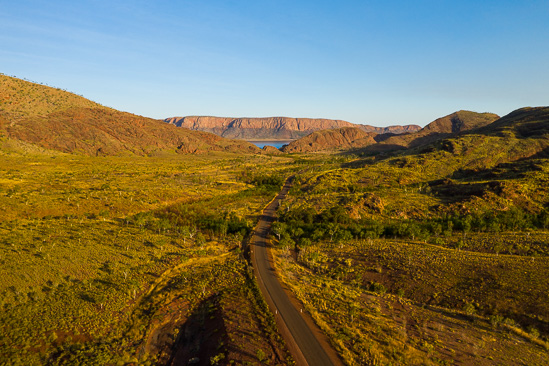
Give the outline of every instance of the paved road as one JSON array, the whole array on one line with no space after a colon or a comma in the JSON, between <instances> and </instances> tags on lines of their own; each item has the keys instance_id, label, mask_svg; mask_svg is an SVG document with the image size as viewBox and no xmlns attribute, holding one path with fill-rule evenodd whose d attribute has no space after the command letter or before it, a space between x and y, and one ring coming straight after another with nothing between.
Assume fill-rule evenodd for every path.
<instances>
[{"instance_id":1,"label":"paved road","mask_svg":"<svg viewBox=\"0 0 549 366\"><path fill-rule=\"evenodd\" d=\"M296 308L284 290L277 278L267 250L268 237L278 204L286 195L291 185L292 177L286 183L284 187L277 197L264 211L251 242L252 258L259 284L264 296L276 317L278 323L282 322L282 334L298 365L323 366L339 365L338 360L331 360L326 350L327 344L323 341L319 341L315 335L319 332L314 325L308 323L303 317L300 309ZM334 352L330 351L332 358L334 358Z\"/></svg>"}]
</instances>

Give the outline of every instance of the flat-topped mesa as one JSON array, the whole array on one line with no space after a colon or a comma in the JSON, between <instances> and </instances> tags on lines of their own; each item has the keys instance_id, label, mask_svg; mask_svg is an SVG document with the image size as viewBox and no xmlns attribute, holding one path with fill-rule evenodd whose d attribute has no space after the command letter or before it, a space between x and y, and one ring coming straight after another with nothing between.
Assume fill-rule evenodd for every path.
<instances>
[{"instance_id":1,"label":"flat-topped mesa","mask_svg":"<svg viewBox=\"0 0 549 366\"><path fill-rule=\"evenodd\" d=\"M257 118L234 118L218 117L196 116L190 116L188 117L180 117L168 118L165 121L176 126L199 131L211 132L223 137L249 139L296 139L318 130L345 127L354 125L348 122L340 120L300 118L279 117Z\"/></svg>"},{"instance_id":2,"label":"flat-topped mesa","mask_svg":"<svg viewBox=\"0 0 549 366\"><path fill-rule=\"evenodd\" d=\"M410 133L418 131L422 128L418 125L396 125L384 127L377 127L369 125L355 125L366 132L373 132L377 134L399 134Z\"/></svg>"},{"instance_id":3,"label":"flat-topped mesa","mask_svg":"<svg viewBox=\"0 0 549 366\"><path fill-rule=\"evenodd\" d=\"M358 125L346 121L329 119L313 118L272 117L258 118L238 118L222 117L200 116L188 116L186 117L174 117L165 119L165 122L184 128L214 133L220 136L230 138L251 139L258 139L289 140L301 138L315 131L330 129L335 129L345 127L357 127L367 132L386 133L400 133L420 130L419 126L412 125L404 126L377 127L366 125Z\"/></svg>"}]
</instances>

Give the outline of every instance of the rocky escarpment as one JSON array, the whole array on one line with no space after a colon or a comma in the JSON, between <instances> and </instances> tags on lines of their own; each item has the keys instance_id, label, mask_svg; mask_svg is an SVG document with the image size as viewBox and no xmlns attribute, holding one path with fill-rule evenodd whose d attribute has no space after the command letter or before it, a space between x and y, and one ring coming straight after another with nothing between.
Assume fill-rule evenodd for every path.
<instances>
[{"instance_id":1,"label":"rocky escarpment","mask_svg":"<svg viewBox=\"0 0 549 366\"><path fill-rule=\"evenodd\" d=\"M210 132L223 137L239 139L246 139L251 140L256 139L291 140L303 137L315 131L340 128L345 127L356 127L361 129L366 132L385 133L395 133L395 134L419 130L421 127L414 125L382 127L377 127L366 125L359 125L341 120L301 118L278 117L256 118L236 118L220 117L198 116L189 116L187 117L176 117L164 119L166 123L189 129L201 131Z\"/></svg>"},{"instance_id":2,"label":"rocky escarpment","mask_svg":"<svg viewBox=\"0 0 549 366\"><path fill-rule=\"evenodd\" d=\"M229 138L252 139L297 139L317 130L337 128L353 125L348 122L340 120L295 118L281 117L259 118L238 118L208 117L192 116L190 117L177 117L166 119L165 121L176 126L196 130L214 133L220 136Z\"/></svg>"},{"instance_id":3,"label":"rocky escarpment","mask_svg":"<svg viewBox=\"0 0 549 366\"><path fill-rule=\"evenodd\" d=\"M344 128L318 131L314 132L307 136L292 142L281 149L286 153L311 152L322 151L345 150L364 147L376 143L375 137L378 134L371 132L366 132L361 129L354 127L342 127Z\"/></svg>"}]
</instances>

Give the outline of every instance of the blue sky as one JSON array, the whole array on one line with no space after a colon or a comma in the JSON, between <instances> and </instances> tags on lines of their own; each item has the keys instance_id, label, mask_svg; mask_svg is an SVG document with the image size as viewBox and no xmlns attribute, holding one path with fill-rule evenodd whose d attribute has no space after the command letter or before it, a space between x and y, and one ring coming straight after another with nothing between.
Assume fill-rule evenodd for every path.
<instances>
[{"instance_id":1,"label":"blue sky","mask_svg":"<svg viewBox=\"0 0 549 366\"><path fill-rule=\"evenodd\" d=\"M241 117L278 116L331 118L381 126L413 123L423 125L439 117L461 109L504 114L524 106L549 105L549 1L323 1L273 1L150 1L132 0L56 1L0 0L0 72L66 89L113 108L155 118L190 115L207 115Z\"/></svg>"}]
</instances>

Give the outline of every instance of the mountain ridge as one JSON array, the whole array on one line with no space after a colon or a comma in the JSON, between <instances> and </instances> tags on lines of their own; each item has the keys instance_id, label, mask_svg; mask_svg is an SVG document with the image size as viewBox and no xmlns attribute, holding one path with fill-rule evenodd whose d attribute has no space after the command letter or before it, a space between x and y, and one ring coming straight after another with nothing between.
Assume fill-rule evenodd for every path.
<instances>
[{"instance_id":1,"label":"mountain ridge","mask_svg":"<svg viewBox=\"0 0 549 366\"><path fill-rule=\"evenodd\" d=\"M385 152L409 149L428 144L467 131L488 125L499 118L496 114L488 113L481 113L461 110L437 119L416 132L399 134L377 134L373 132L367 132L357 127L344 127L336 129L316 131L306 136L296 140L283 147L282 151L287 153L328 151L358 149L366 153Z\"/></svg>"},{"instance_id":2,"label":"mountain ridge","mask_svg":"<svg viewBox=\"0 0 549 366\"><path fill-rule=\"evenodd\" d=\"M267 139L294 140L305 136L315 131L340 128L345 127L356 127L361 129L366 132L385 133L402 133L419 130L420 126L414 125L379 127L355 124L342 120L315 118L271 117L242 117L238 118L230 117L198 116L188 116L184 117L174 117L163 119L167 123L193 130L197 130L214 133L223 137L245 139Z\"/></svg>"},{"instance_id":3,"label":"mountain ridge","mask_svg":"<svg viewBox=\"0 0 549 366\"><path fill-rule=\"evenodd\" d=\"M414 148L432 143L439 140L461 133L485 126L489 125L500 118L497 114L489 113L485 112L481 113L471 111L461 110L439 118L429 123L423 128L416 132L391 136L376 144L365 147L364 152L372 153L373 152L386 152Z\"/></svg>"}]
</instances>

